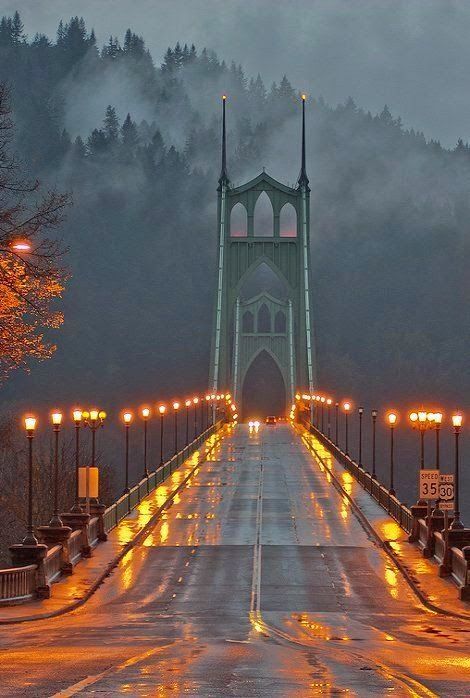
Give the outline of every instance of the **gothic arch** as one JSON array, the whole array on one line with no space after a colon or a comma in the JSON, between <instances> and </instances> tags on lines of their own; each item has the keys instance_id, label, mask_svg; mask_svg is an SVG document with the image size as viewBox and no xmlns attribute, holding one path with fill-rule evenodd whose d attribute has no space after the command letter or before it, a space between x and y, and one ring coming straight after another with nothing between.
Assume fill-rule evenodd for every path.
<instances>
[{"instance_id":1,"label":"gothic arch","mask_svg":"<svg viewBox=\"0 0 470 698\"><path fill-rule=\"evenodd\" d=\"M279 231L280 237L295 238L297 237L297 214L294 206L290 203L285 203L280 212L279 227Z\"/></svg>"},{"instance_id":2,"label":"gothic arch","mask_svg":"<svg viewBox=\"0 0 470 698\"><path fill-rule=\"evenodd\" d=\"M274 237L274 213L272 201L266 191L262 191L256 201L254 212L254 237Z\"/></svg>"},{"instance_id":3,"label":"gothic arch","mask_svg":"<svg viewBox=\"0 0 470 698\"><path fill-rule=\"evenodd\" d=\"M230 237L246 237L248 228L248 216L247 211L243 203L239 202L232 207L230 214Z\"/></svg>"}]
</instances>

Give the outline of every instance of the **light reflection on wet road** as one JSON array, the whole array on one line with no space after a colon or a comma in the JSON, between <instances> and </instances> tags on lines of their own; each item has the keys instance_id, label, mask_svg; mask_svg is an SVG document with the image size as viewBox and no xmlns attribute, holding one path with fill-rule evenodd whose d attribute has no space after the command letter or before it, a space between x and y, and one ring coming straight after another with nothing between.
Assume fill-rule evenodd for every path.
<instances>
[{"instance_id":1,"label":"light reflection on wet road","mask_svg":"<svg viewBox=\"0 0 470 698\"><path fill-rule=\"evenodd\" d=\"M2 653L0 696L102 695L219 697L340 695L375 696L469 696L470 689L469 623L437 616L422 608L387 556L372 542L350 509L349 501L330 485L327 471L314 461L290 426L262 427L257 435L242 426L223 440L212 461L204 464L145 539L133 549L83 608L60 618L0 629ZM348 473L342 484L348 489Z\"/></svg>"}]
</instances>

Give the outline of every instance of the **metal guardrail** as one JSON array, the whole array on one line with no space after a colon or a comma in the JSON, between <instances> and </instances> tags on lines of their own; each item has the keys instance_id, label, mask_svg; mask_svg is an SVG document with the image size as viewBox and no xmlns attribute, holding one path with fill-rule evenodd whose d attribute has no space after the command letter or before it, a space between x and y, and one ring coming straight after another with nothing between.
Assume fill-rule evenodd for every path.
<instances>
[{"instance_id":1,"label":"metal guardrail","mask_svg":"<svg viewBox=\"0 0 470 698\"><path fill-rule=\"evenodd\" d=\"M160 484L166 480L173 472L209 438L221 428L223 422L219 421L203 432L186 447L175 455L168 461L157 469L146 478L142 479L137 485L130 489L129 493L123 495L104 512L104 529L107 534L110 531L124 518L146 497Z\"/></svg>"},{"instance_id":2,"label":"metal guardrail","mask_svg":"<svg viewBox=\"0 0 470 698\"><path fill-rule=\"evenodd\" d=\"M224 422L220 420L203 432L186 447L141 481L104 511L103 517L104 531L109 532L124 518L146 497L171 475L191 455L211 436L220 430ZM36 596L38 585L39 568L37 564L0 570L0 604L17 603L31 599ZM41 573L48 585L57 579L62 573L64 547L60 544L49 548L42 564ZM80 530L73 530L67 542L69 559L72 566L76 565L82 557L84 542L84 532ZM87 534L89 545L94 546L100 539L100 516L93 516L90 520L87 527Z\"/></svg>"},{"instance_id":3,"label":"metal guardrail","mask_svg":"<svg viewBox=\"0 0 470 698\"><path fill-rule=\"evenodd\" d=\"M411 534L414 529L414 518L409 508L402 503L374 478L347 455L332 441L306 419L301 422L334 456L391 517L395 519L400 526L406 533ZM417 541L424 554L432 546L431 553L440 566L439 572L442 577L450 575L459 587L459 592L461 600L470 600L470 560L460 548L454 547L449 547L441 531L429 531L427 522L423 519L418 519L415 523L417 534Z\"/></svg>"},{"instance_id":4,"label":"metal guardrail","mask_svg":"<svg viewBox=\"0 0 470 698\"><path fill-rule=\"evenodd\" d=\"M0 603L16 603L30 599L35 598L36 587L37 565L30 565L19 568L0 569Z\"/></svg>"},{"instance_id":5,"label":"metal guardrail","mask_svg":"<svg viewBox=\"0 0 470 698\"><path fill-rule=\"evenodd\" d=\"M305 420L304 425L317 439L333 453L335 457L353 476L361 485L377 502L407 533L411 533L413 526L413 517L409 508L400 502L395 495L391 495L389 490L364 469L359 467L359 465L347 455L330 439L309 422Z\"/></svg>"},{"instance_id":6,"label":"metal guardrail","mask_svg":"<svg viewBox=\"0 0 470 698\"><path fill-rule=\"evenodd\" d=\"M46 557L44 561L44 566L45 576L49 584L59 577L61 573L62 559L62 545L58 544L48 550Z\"/></svg>"}]
</instances>

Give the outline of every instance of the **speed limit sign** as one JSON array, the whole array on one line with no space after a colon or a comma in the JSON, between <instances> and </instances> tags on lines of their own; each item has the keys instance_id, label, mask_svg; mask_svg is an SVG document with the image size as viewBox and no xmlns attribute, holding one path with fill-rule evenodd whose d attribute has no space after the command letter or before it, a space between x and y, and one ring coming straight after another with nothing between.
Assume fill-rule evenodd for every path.
<instances>
[{"instance_id":1,"label":"speed limit sign","mask_svg":"<svg viewBox=\"0 0 470 698\"><path fill-rule=\"evenodd\" d=\"M439 499L445 502L454 500L454 476L450 474L441 474L439 478Z\"/></svg>"},{"instance_id":2,"label":"speed limit sign","mask_svg":"<svg viewBox=\"0 0 470 698\"><path fill-rule=\"evenodd\" d=\"M439 496L439 470L435 469L432 470L428 469L420 470L419 489L419 498L425 500L436 500Z\"/></svg>"}]
</instances>

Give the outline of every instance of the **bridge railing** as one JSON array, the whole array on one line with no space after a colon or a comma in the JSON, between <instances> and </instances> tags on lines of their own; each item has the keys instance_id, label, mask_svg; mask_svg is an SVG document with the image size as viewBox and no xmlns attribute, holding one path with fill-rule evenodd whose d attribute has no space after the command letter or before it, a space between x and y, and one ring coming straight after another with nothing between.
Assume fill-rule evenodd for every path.
<instances>
[{"instance_id":1,"label":"bridge railing","mask_svg":"<svg viewBox=\"0 0 470 698\"><path fill-rule=\"evenodd\" d=\"M100 540L106 540L106 534L138 506L138 504L161 484L214 434L220 431L225 422L221 419L206 429L196 438L166 462L132 488L106 509L92 516L85 528L82 527L72 531L68 539L61 544L51 546L37 563L0 570L0 605L15 604L35 598L47 598L50 594L51 584L59 579L62 574L70 574L83 557L90 557L90 549L96 546Z\"/></svg>"},{"instance_id":2,"label":"bridge railing","mask_svg":"<svg viewBox=\"0 0 470 698\"><path fill-rule=\"evenodd\" d=\"M415 506L416 512L405 505L382 484L348 455L326 435L301 414L298 421L330 452L376 501L398 524L409 536L410 543L417 543L423 551L424 557L433 557L439 564L439 576L450 576L459 588L459 595L462 600L470 600L470 529L465 529L460 532L453 545L441 530L434 530L431 517L427 520L420 516L420 508Z\"/></svg>"}]
</instances>

